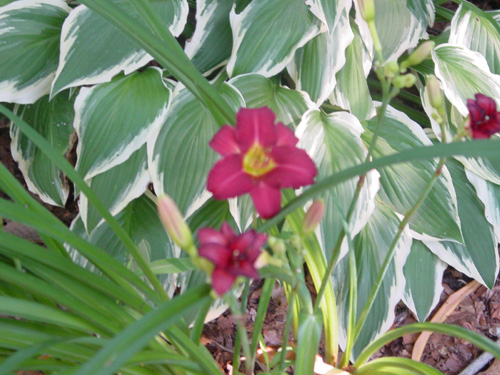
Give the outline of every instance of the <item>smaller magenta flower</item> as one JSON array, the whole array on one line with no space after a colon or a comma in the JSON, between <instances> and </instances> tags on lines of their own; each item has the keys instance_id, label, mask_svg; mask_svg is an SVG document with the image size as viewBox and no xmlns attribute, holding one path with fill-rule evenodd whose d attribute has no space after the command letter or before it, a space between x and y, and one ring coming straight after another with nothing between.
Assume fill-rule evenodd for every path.
<instances>
[{"instance_id":1,"label":"smaller magenta flower","mask_svg":"<svg viewBox=\"0 0 500 375\"><path fill-rule=\"evenodd\" d=\"M476 100L468 99L467 102L467 106L469 110L469 129L473 138L476 139L482 139L489 138L494 134L500 131L500 112L496 112L496 103L493 99L482 94L479 93L475 95Z\"/></svg>"},{"instance_id":2,"label":"smaller magenta flower","mask_svg":"<svg viewBox=\"0 0 500 375\"><path fill-rule=\"evenodd\" d=\"M261 247L267 242L267 235L250 230L239 235L236 234L227 222L223 222L220 232L211 228L203 228L198 231L199 247L199 256L207 259L214 264L214 269L211 276L212 280L212 287L219 296L222 295L230 289L238 276L242 276L250 278L258 278L259 274L256 268L256 262L261 252Z\"/></svg>"},{"instance_id":3,"label":"smaller magenta flower","mask_svg":"<svg viewBox=\"0 0 500 375\"><path fill-rule=\"evenodd\" d=\"M312 184L317 173L314 163L305 151L296 147L298 141L293 132L281 122L275 123L275 115L268 107L253 109L240 109L237 115L236 127L225 125L217 132L209 144L223 158L216 163L208 175L207 188L213 195L214 199L223 200L249 193L259 215L263 218L269 218L275 216L281 209L281 188L297 188Z\"/></svg>"}]
</instances>

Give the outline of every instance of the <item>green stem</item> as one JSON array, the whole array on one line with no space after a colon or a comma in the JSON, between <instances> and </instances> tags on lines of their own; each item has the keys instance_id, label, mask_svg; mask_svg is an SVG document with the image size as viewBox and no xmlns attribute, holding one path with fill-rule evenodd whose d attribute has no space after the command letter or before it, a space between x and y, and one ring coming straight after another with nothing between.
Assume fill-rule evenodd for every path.
<instances>
[{"instance_id":1,"label":"green stem","mask_svg":"<svg viewBox=\"0 0 500 375\"><path fill-rule=\"evenodd\" d=\"M357 339L362 329L385 277L385 276L394 256L397 244L403 232L413 216L425 200L432 189L435 183L441 174L441 171L446 162L447 158L443 156L440 160L434 174L428 183L424 191L416 203L405 215L398 228L398 230L391 244L381 269L378 274L375 283L365 304L355 329L354 339Z\"/></svg>"},{"instance_id":2,"label":"green stem","mask_svg":"<svg viewBox=\"0 0 500 375\"><path fill-rule=\"evenodd\" d=\"M40 134L24 121L7 108L0 104L0 112L10 119L55 165L63 171L66 175L86 197L108 224L125 246L144 273L144 274L162 300L169 300L169 297L158 279L154 274L146 261L140 253L136 245L120 224L110 213L102 201L87 184L80 175L63 156L58 153Z\"/></svg>"},{"instance_id":3,"label":"green stem","mask_svg":"<svg viewBox=\"0 0 500 375\"><path fill-rule=\"evenodd\" d=\"M229 292L224 296L224 300L228 303L232 312L237 323L237 333L240 338L243 349L243 353L246 358L245 365L246 374L251 375L251 368L250 364L251 352L246 329L244 324L241 321L244 317L242 310L238 305L238 303L234 295Z\"/></svg>"},{"instance_id":4,"label":"green stem","mask_svg":"<svg viewBox=\"0 0 500 375\"><path fill-rule=\"evenodd\" d=\"M288 303L289 308L288 308L286 317L286 321L283 333L282 342L282 348L279 368L281 371L285 371L285 365L288 343L288 339L292 323L294 310L293 306L295 306L295 302L297 295L297 286L291 290L290 297Z\"/></svg>"},{"instance_id":5,"label":"green stem","mask_svg":"<svg viewBox=\"0 0 500 375\"><path fill-rule=\"evenodd\" d=\"M146 27L107 0L81 0L82 3L116 27L150 54L176 78L186 86L207 108L215 120L219 125L235 123L235 112L218 92L201 74L186 55L177 41L167 29L159 26L160 22L157 15L146 0L135 0L130 2L141 1L140 6L144 8L140 12L146 19L156 34L151 34Z\"/></svg>"}]
</instances>

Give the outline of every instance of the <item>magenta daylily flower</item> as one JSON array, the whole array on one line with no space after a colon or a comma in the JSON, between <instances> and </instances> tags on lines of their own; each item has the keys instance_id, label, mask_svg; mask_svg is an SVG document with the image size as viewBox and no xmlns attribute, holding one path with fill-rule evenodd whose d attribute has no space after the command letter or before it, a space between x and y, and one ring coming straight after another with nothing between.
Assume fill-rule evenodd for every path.
<instances>
[{"instance_id":1,"label":"magenta daylily flower","mask_svg":"<svg viewBox=\"0 0 500 375\"><path fill-rule=\"evenodd\" d=\"M259 214L263 218L270 218L277 214L281 207L281 188L297 188L312 184L317 173L314 163L305 151L296 147L298 141L293 132L281 122L275 123L275 115L268 107L253 109L241 108L237 115L236 127L225 125L221 128L209 143L212 148L224 158L217 162L208 175L207 189L213 193L214 199L221 200L238 196L249 193Z\"/></svg>"},{"instance_id":2,"label":"magenta daylily flower","mask_svg":"<svg viewBox=\"0 0 500 375\"><path fill-rule=\"evenodd\" d=\"M467 106L469 110L469 127L471 134L474 139L482 139L489 138L494 134L500 131L500 112L496 112L496 103L493 99L482 94L479 93L475 95L476 100L468 99L467 102Z\"/></svg>"},{"instance_id":3,"label":"magenta daylily flower","mask_svg":"<svg viewBox=\"0 0 500 375\"><path fill-rule=\"evenodd\" d=\"M258 278L259 275L255 265L257 259L261 253L261 248L267 240L267 235L250 230L237 236L227 222L223 222L220 232L211 228L203 228L198 231L199 247L199 256L206 258L213 263L215 267L211 276L212 280L212 287L218 295L222 295L230 289L238 276L244 276L250 278Z\"/></svg>"}]
</instances>

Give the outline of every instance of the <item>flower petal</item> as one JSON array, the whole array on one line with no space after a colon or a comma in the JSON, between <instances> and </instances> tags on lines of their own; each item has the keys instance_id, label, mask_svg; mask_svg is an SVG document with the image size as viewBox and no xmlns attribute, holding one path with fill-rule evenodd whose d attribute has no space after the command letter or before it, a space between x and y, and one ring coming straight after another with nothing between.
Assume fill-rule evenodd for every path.
<instances>
[{"instance_id":1,"label":"flower petal","mask_svg":"<svg viewBox=\"0 0 500 375\"><path fill-rule=\"evenodd\" d=\"M244 153L255 143L267 147L274 145L277 139L276 130L274 125L275 115L268 107L264 107L260 108L252 109L241 108L237 114L236 129L236 136L242 152Z\"/></svg>"},{"instance_id":2,"label":"flower petal","mask_svg":"<svg viewBox=\"0 0 500 375\"><path fill-rule=\"evenodd\" d=\"M314 163L307 153L303 150L295 147L287 146L276 147L271 151L270 156L277 165L273 170L263 177L265 183L275 187L290 188L298 188L302 186L309 185L314 182L314 178L317 174L317 170Z\"/></svg>"},{"instance_id":3,"label":"flower petal","mask_svg":"<svg viewBox=\"0 0 500 375\"><path fill-rule=\"evenodd\" d=\"M273 187L268 185L263 182L259 182L250 193L253 202L258 213L262 218L266 219L270 218L274 216L280 211L281 207L281 193L279 188Z\"/></svg>"},{"instance_id":4,"label":"flower petal","mask_svg":"<svg viewBox=\"0 0 500 375\"><path fill-rule=\"evenodd\" d=\"M208 175L207 188L213 195L214 199L221 200L238 196L249 193L253 186L252 178L243 171L242 166L242 155L229 155L216 163Z\"/></svg>"},{"instance_id":5,"label":"flower petal","mask_svg":"<svg viewBox=\"0 0 500 375\"><path fill-rule=\"evenodd\" d=\"M215 268L211 276L212 282L212 286L216 293L220 296L227 292L232 286L236 280L237 276L230 274L225 269Z\"/></svg>"},{"instance_id":6,"label":"flower petal","mask_svg":"<svg viewBox=\"0 0 500 375\"><path fill-rule=\"evenodd\" d=\"M232 257L232 252L229 248L216 244L211 243L200 246L198 252L199 256L207 259L215 265L216 267L225 268L230 264Z\"/></svg>"},{"instance_id":7,"label":"flower petal","mask_svg":"<svg viewBox=\"0 0 500 375\"><path fill-rule=\"evenodd\" d=\"M253 265L261 253L261 249L267 241L268 237L266 234L257 232L255 234L254 240L251 245L247 251L247 258Z\"/></svg>"},{"instance_id":8,"label":"flower petal","mask_svg":"<svg viewBox=\"0 0 500 375\"><path fill-rule=\"evenodd\" d=\"M198 234L197 234L200 245L210 244L208 243L218 244L224 246L228 243L226 237L220 232L214 229L210 228L202 228L198 230Z\"/></svg>"},{"instance_id":9,"label":"flower petal","mask_svg":"<svg viewBox=\"0 0 500 375\"><path fill-rule=\"evenodd\" d=\"M294 146L298 143L298 139L295 135L292 130L285 126L283 123L279 122L276 126L277 139L276 146Z\"/></svg>"},{"instance_id":10,"label":"flower petal","mask_svg":"<svg viewBox=\"0 0 500 375\"><path fill-rule=\"evenodd\" d=\"M467 105L469 112L471 124L471 126L473 126L483 120L484 115L484 112L477 104L474 100L470 99L467 100Z\"/></svg>"},{"instance_id":11,"label":"flower petal","mask_svg":"<svg viewBox=\"0 0 500 375\"><path fill-rule=\"evenodd\" d=\"M214 136L209 143L210 147L218 153L223 156L241 153L240 147L237 141L235 128L228 125L223 125L220 129Z\"/></svg>"},{"instance_id":12,"label":"flower petal","mask_svg":"<svg viewBox=\"0 0 500 375\"><path fill-rule=\"evenodd\" d=\"M259 277L259 274L254 265L254 264L245 259L240 261L239 262L237 267L230 267L226 270L230 273L234 275L239 275L254 279Z\"/></svg>"},{"instance_id":13,"label":"flower petal","mask_svg":"<svg viewBox=\"0 0 500 375\"><path fill-rule=\"evenodd\" d=\"M229 224L225 221L224 221L221 227L221 232L224 236L226 239L228 244L230 244L232 242L237 238L236 234Z\"/></svg>"},{"instance_id":14,"label":"flower petal","mask_svg":"<svg viewBox=\"0 0 500 375\"><path fill-rule=\"evenodd\" d=\"M483 110L484 110L485 114L491 117L495 116L496 112L496 102L490 97L488 97L480 93L476 94L475 95L476 101L478 106Z\"/></svg>"}]
</instances>

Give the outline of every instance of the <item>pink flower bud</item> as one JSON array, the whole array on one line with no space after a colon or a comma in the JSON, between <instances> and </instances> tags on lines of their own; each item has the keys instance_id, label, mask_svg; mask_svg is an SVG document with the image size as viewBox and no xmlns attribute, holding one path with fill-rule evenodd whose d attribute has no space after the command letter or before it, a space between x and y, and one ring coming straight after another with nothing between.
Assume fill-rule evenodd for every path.
<instances>
[{"instance_id":1,"label":"pink flower bud","mask_svg":"<svg viewBox=\"0 0 500 375\"><path fill-rule=\"evenodd\" d=\"M304 217L302 225L302 233L304 236L313 233L319 224L322 219L324 215L325 209L325 205L323 200L319 199L320 200L315 200L309 208Z\"/></svg>"},{"instance_id":2,"label":"pink flower bud","mask_svg":"<svg viewBox=\"0 0 500 375\"><path fill-rule=\"evenodd\" d=\"M158 197L157 207L160 219L164 227L172 240L184 250L190 250L193 246L192 234L188 226L184 220L183 217L175 203L168 195L163 194Z\"/></svg>"}]
</instances>

